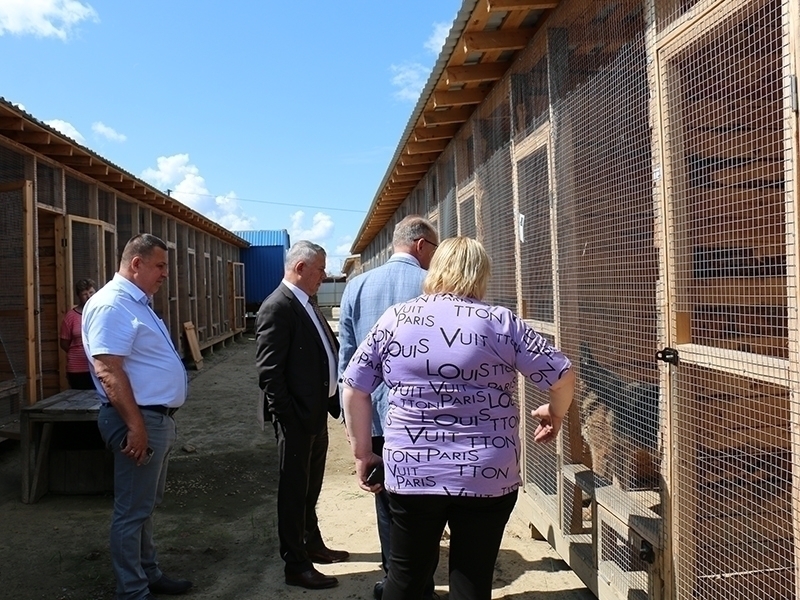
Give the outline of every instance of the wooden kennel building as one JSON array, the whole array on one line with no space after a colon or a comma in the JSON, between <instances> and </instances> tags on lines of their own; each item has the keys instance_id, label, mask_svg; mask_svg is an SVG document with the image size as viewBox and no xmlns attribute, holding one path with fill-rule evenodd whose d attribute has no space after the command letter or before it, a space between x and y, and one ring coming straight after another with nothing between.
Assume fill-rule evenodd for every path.
<instances>
[{"instance_id":1,"label":"wooden kennel building","mask_svg":"<svg viewBox=\"0 0 800 600\"><path fill-rule=\"evenodd\" d=\"M147 232L159 236L169 245L169 277L154 298L154 309L168 326L173 342L182 356L191 358L184 330L186 322L193 324L199 350L223 343L244 329L244 272L238 253L247 243L229 231L82 146L0 98L0 427L0 438L20 435L14 423L21 407L53 395L66 388L64 372L66 356L59 348L59 329L64 313L75 304L74 281L89 277L100 287L114 276L122 249L133 235Z\"/></svg>"},{"instance_id":2,"label":"wooden kennel building","mask_svg":"<svg viewBox=\"0 0 800 600\"><path fill-rule=\"evenodd\" d=\"M579 379L578 394L557 445L534 445L530 416L523 419L523 510L534 532L544 536L598 597L623 599L799 599L800 595L800 320L798 313L798 79L800 4L797 0L642 0L592 1L465 0L352 248L368 270L390 256L392 227L407 213L423 214L435 222L442 238L459 234L478 238L494 260L487 301L512 308L572 357ZM518 391L524 415L547 397L526 383Z\"/></svg>"}]
</instances>

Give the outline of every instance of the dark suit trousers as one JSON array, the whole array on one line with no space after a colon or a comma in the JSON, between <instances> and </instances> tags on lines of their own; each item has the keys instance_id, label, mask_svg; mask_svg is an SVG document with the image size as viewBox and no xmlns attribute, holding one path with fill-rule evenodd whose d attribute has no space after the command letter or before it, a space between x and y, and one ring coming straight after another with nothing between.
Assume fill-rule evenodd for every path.
<instances>
[{"instance_id":1,"label":"dark suit trousers","mask_svg":"<svg viewBox=\"0 0 800 600\"><path fill-rule=\"evenodd\" d=\"M324 545L318 525L316 506L322 486L328 445L328 435L327 422L319 433L311 435L293 426L274 421L280 465L277 508L278 514L278 530L281 556L285 562L285 571L299 573L314 567L308 557L306 548L321 549Z\"/></svg>"}]
</instances>

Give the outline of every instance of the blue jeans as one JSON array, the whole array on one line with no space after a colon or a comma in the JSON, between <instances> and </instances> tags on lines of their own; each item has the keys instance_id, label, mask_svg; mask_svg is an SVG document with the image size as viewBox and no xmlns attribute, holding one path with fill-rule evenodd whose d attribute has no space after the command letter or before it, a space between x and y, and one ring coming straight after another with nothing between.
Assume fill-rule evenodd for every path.
<instances>
[{"instance_id":1,"label":"blue jeans","mask_svg":"<svg viewBox=\"0 0 800 600\"><path fill-rule=\"evenodd\" d=\"M117 600L141 600L147 596L149 584L158 580L162 574L157 562L153 533L152 512L163 499L169 454L176 439L176 427L173 417L144 409L142 413L148 436L148 445L155 451L148 465L137 466L135 461L121 453L120 444L127 434L127 426L116 410L110 406L102 406L98 418L98 426L103 440L114 455L114 506L110 534L111 559L117 582Z\"/></svg>"}]
</instances>

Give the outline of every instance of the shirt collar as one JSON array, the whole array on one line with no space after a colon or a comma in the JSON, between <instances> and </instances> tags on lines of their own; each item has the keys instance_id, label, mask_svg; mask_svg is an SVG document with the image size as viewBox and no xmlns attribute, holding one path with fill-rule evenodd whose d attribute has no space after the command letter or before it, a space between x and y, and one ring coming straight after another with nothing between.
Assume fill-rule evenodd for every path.
<instances>
[{"instance_id":1,"label":"shirt collar","mask_svg":"<svg viewBox=\"0 0 800 600\"><path fill-rule=\"evenodd\" d=\"M417 258L410 254L402 251L396 251L392 256L389 260L390 260L396 257L400 258L404 258L412 260L415 264L421 268L421 266Z\"/></svg>"},{"instance_id":2,"label":"shirt collar","mask_svg":"<svg viewBox=\"0 0 800 600\"><path fill-rule=\"evenodd\" d=\"M118 273L116 273L112 280L137 302L142 304L149 305L149 298L146 293L132 282Z\"/></svg>"},{"instance_id":3,"label":"shirt collar","mask_svg":"<svg viewBox=\"0 0 800 600\"><path fill-rule=\"evenodd\" d=\"M291 290L300 303L305 307L307 305L309 298L308 294L295 285L283 278L282 283Z\"/></svg>"}]
</instances>

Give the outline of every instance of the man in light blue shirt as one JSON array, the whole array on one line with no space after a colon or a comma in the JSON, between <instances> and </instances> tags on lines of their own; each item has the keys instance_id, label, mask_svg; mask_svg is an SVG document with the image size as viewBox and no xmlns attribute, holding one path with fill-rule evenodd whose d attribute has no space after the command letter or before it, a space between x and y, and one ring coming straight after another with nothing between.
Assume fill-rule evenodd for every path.
<instances>
[{"instance_id":1,"label":"man in light blue shirt","mask_svg":"<svg viewBox=\"0 0 800 600\"><path fill-rule=\"evenodd\" d=\"M428 221L417 215L409 215L396 225L393 235L393 254L384 265L366 272L349 281L344 291L340 305L339 334L340 347L339 356L339 376L344 371L357 348L372 327L390 306L413 298L421 294L426 272L438 244L438 235L434 226ZM376 509L378 530L381 546L382 564L385 574L389 570L391 561L390 550L390 534L391 520L387 493L383 490L376 494ZM386 385L381 384L372 395L373 423L373 452L381 456L384 441L383 427L388 409ZM373 595L376 600L381 600L385 578L374 585ZM434 584L431 580L425 591L423 599L433 598Z\"/></svg>"},{"instance_id":2,"label":"man in light blue shirt","mask_svg":"<svg viewBox=\"0 0 800 600\"><path fill-rule=\"evenodd\" d=\"M110 538L112 562L117 581L117 600L153 600L153 593L182 594L192 586L191 581L170 579L159 569L153 537L152 511L163 499L169 453L176 440L174 413L186 400L187 380L184 366L172 343L164 323L151 309L149 302L168 275L167 246L161 239L148 233L134 236L125 246L117 275L87 302L83 312L82 331L84 349L89 359L90 371L102 402L98 422L101 435L114 456L114 483L115 497Z\"/></svg>"}]
</instances>

